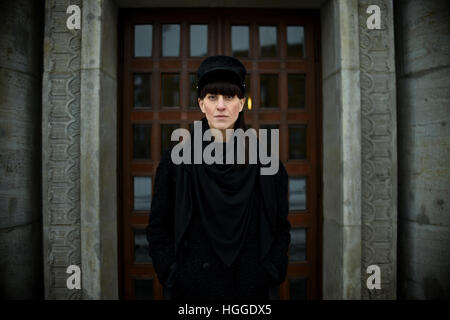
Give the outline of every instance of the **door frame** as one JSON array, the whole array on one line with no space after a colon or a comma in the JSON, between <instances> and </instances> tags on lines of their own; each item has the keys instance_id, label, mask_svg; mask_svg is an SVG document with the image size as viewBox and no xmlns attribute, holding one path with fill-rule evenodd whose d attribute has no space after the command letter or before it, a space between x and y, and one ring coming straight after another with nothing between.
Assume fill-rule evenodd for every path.
<instances>
[{"instance_id":1,"label":"door frame","mask_svg":"<svg viewBox=\"0 0 450 320\"><path fill-rule=\"evenodd\" d=\"M323 102L322 162L323 170L321 204L323 208L323 253L322 290L324 299L355 299L377 297L396 298L397 145L396 140L395 61L393 41L393 0L379 0L386 12L382 30L367 30L365 26L367 15L363 8L369 1L289 1L255 1L238 0L241 7L258 7L311 8L320 9L321 21L322 72L320 82L323 88L320 98ZM119 299L118 254L118 230L114 226L119 213L117 199L117 141L112 143L117 136L111 133L117 131L117 86L118 37L117 16L119 8L142 6L141 0L96 1L82 0L82 29L77 31L67 30L61 20L61 7L58 0L50 0L46 3L42 118L43 226L43 249L45 297L49 299L64 299L80 297L84 299ZM379 262L385 276L381 291L361 294L365 284L365 266ZM65 269L74 262L82 266L82 294L65 288ZM362 118L367 122L383 120L383 140L379 140L372 131L361 131ZM71 145L80 143L81 148L62 149L61 139L52 135L53 128L71 128L64 131ZM57 166L72 174L63 187L54 171ZM362 168L378 168L383 163L382 175L368 175L362 180ZM223 0L198 0L196 4L211 7L224 7ZM364 200L362 187L369 191L373 185L383 186L383 198L376 193L366 193ZM52 115L56 106L70 117L55 119ZM55 194L65 199L68 194L72 195L70 203L55 203ZM159 7L173 5L165 1L151 1L150 6ZM371 145L377 149L364 149L361 145L362 136ZM177 1L177 7L188 7L192 5L190 1ZM372 222L373 209L383 219ZM374 238L373 227L383 228ZM381 113L373 115L366 112L375 109ZM359 61L372 61L377 63L367 65ZM363 249L367 257L362 259Z\"/></svg>"}]
</instances>

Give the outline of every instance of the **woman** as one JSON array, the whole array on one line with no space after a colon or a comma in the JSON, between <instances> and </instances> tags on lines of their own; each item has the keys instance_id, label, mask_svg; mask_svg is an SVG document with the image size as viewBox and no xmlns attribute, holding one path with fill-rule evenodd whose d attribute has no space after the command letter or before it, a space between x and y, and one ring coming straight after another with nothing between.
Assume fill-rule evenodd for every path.
<instances>
[{"instance_id":1,"label":"woman","mask_svg":"<svg viewBox=\"0 0 450 320\"><path fill-rule=\"evenodd\" d=\"M224 164L176 164L171 161L171 150L164 152L156 172L155 185L147 234L150 256L159 279L172 299L267 299L270 288L281 284L286 276L288 258L287 253L290 240L290 225L288 221L287 174L283 164L279 162L279 171L274 175L260 175L261 163L249 164L248 159L248 150L245 164L225 164L226 146L231 140L225 129L246 129L243 112L245 100L245 81L246 69L238 59L226 56L213 56L204 60L198 70L198 104L205 116L201 121L203 134L207 129L213 129L214 142L223 148ZM203 148L209 143L203 142Z\"/></svg>"}]
</instances>

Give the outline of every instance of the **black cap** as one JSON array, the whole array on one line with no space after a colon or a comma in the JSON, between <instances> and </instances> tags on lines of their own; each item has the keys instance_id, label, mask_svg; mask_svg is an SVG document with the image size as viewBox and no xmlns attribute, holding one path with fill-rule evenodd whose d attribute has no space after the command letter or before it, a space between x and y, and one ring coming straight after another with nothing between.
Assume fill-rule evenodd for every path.
<instances>
[{"instance_id":1,"label":"black cap","mask_svg":"<svg viewBox=\"0 0 450 320\"><path fill-rule=\"evenodd\" d=\"M200 96L201 91L205 85L209 83L223 81L235 84L241 89L243 94L245 94L245 84L246 70L243 64L238 59L228 56L218 55L206 58L199 67L197 73L197 80L198 78L197 88L198 96Z\"/></svg>"}]
</instances>

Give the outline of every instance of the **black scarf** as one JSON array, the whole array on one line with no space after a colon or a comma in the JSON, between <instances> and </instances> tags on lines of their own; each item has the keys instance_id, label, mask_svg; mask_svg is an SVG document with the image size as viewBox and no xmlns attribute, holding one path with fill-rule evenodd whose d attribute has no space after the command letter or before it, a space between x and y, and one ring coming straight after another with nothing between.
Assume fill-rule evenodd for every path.
<instances>
[{"instance_id":1,"label":"black scarf","mask_svg":"<svg viewBox=\"0 0 450 320\"><path fill-rule=\"evenodd\" d=\"M260 166L256 164L237 165L225 163L226 151L227 144L231 143L231 139L226 143L216 142L223 147L223 164L192 164L182 164L189 175L183 174L182 189L184 185L183 195L178 200L176 205L179 209L178 239L186 226L181 226L182 223L187 223L191 214L194 202L196 203L201 222L214 250L225 265L230 266L237 257L244 242L251 217L251 213L262 199L256 199L256 188L260 188ZM268 215L258 212L260 224L261 257L266 254L273 238ZM210 127L205 116L202 120L202 135ZM271 199L267 199L270 205L275 205L274 192L269 192ZM195 139L191 131L192 143L191 150L194 150L193 143ZM202 142L202 150L211 142ZM265 182L271 178L266 176ZM236 149L235 151L235 162L236 164Z\"/></svg>"}]
</instances>

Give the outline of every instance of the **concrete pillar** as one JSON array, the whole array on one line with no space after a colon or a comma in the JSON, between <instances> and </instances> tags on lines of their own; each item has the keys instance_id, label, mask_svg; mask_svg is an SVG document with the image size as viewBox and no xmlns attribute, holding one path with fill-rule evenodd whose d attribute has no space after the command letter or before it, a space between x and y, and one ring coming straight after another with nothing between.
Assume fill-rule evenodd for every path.
<instances>
[{"instance_id":1,"label":"concrete pillar","mask_svg":"<svg viewBox=\"0 0 450 320\"><path fill-rule=\"evenodd\" d=\"M42 48L44 5L43 1L28 0L0 1L0 175L0 299L36 299L43 298L41 191L41 141L40 137L42 65Z\"/></svg>"},{"instance_id":2,"label":"concrete pillar","mask_svg":"<svg viewBox=\"0 0 450 320\"><path fill-rule=\"evenodd\" d=\"M322 37L323 120L323 299L359 299L361 295L361 124L361 112L359 78L358 0L346 1L329 0L321 9Z\"/></svg>"},{"instance_id":3,"label":"concrete pillar","mask_svg":"<svg viewBox=\"0 0 450 320\"><path fill-rule=\"evenodd\" d=\"M399 191L399 240L398 271L399 283L398 298L403 299L450 299L450 201L449 197L450 185L450 53L449 49L450 37L450 3L445 0L415 1L408 0L395 2L398 99Z\"/></svg>"},{"instance_id":4,"label":"concrete pillar","mask_svg":"<svg viewBox=\"0 0 450 320\"><path fill-rule=\"evenodd\" d=\"M119 299L118 280L117 191L117 107L117 51L117 18L118 10L113 1L91 0L83 0L83 13L81 61L81 156L80 160L81 178L81 246L83 299Z\"/></svg>"}]
</instances>

